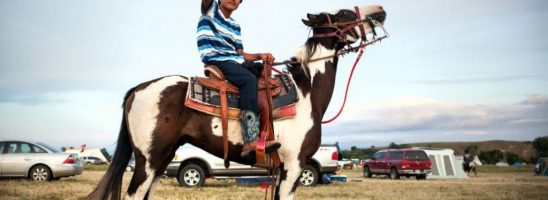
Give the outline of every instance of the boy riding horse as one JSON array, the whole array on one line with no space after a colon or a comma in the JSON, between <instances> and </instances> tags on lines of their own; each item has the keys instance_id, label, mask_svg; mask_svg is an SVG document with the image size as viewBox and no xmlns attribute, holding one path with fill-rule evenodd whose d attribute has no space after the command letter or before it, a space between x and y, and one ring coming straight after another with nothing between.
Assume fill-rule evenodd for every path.
<instances>
[{"instance_id":1,"label":"boy riding horse","mask_svg":"<svg viewBox=\"0 0 548 200\"><path fill-rule=\"evenodd\" d=\"M197 29L197 43L202 61L206 66L211 65L217 66L222 72L228 81L239 88L240 94L239 105L241 109L240 120L243 130L243 136L244 144L241 155L243 157L251 157L256 149L259 132L259 124L257 100L257 91L258 87L257 78L261 70L260 64L252 62L260 60L268 64L272 64L275 58L269 53L250 54L243 51L243 45L241 39L241 29L239 25L231 16L232 12L238 8L242 0L202 0L201 10L202 16L200 17ZM265 144L265 153L269 153L278 149L281 146L279 142L270 141Z\"/></svg>"}]
</instances>

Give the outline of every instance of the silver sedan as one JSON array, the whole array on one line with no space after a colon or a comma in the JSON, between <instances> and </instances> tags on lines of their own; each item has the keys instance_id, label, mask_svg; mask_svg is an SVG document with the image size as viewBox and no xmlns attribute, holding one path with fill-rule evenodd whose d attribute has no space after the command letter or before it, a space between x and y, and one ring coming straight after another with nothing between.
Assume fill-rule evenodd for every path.
<instances>
[{"instance_id":1,"label":"silver sedan","mask_svg":"<svg viewBox=\"0 0 548 200\"><path fill-rule=\"evenodd\" d=\"M58 180L62 177L80 175L83 171L78 158L77 154L73 154L61 152L54 148L46 144L40 142L36 143L24 141L0 141L0 177L18 177L29 178L38 181Z\"/></svg>"}]
</instances>

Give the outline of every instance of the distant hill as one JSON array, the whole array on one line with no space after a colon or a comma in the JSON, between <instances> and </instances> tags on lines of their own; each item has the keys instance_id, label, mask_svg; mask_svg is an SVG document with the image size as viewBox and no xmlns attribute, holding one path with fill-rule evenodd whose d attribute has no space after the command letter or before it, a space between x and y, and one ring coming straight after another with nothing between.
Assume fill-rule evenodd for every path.
<instances>
[{"instance_id":1,"label":"distant hill","mask_svg":"<svg viewBox=\"0 0 548 200\"><path fill-rule=\"evenodd\" d=\"M456 155L462 155L466 148L472 145L478 145L478 152L491 150L498 149L504 152L508 151L516 154L525 159L529 159L538 156L536 152L530 141L513 141L495 140L490 141L472 142L437 142L421 143L417 143L405 144L412 147L416 146L417 147L447 148L454 149Z\"/></svg>"}]
</instances>

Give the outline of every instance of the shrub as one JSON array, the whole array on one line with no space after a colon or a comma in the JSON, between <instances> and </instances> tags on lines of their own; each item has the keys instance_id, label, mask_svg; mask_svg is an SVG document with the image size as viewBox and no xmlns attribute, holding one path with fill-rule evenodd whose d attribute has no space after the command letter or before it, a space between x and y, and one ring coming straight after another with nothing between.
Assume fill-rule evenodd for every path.
<instances>
[{"instance_id":1,"label":"shrub","mask_svg":"<svg viewBox=\"0 0 548 200\"><path fill-rule=\"evenodd\" d=\"M505 154L506 160L510 165L516 162L520 162L522 160L519 156L519 155L516 154L511 152L506 152Z\"/></svg>"},{"instance_id":2,"label":"shrub","mask_svg":"<svg viewBox=\"0 0 548 200\"><path fill-rule=\"evenodd\" d=\"M538 156L543 157L548 157L548 136L542 136L544 137L539 137L534 139L532 143L538 154Z\"/></svg>"},{"instance_id":3,"label":"shrub","mask_svg":"<svg viewBox=\"0 0 548 200\"><path fill-rule=\"evenodd\" d=\"M480 152L479 156L478 156L481 161L487 164L495 164L500 161L503 160L504 156L503 152L497 149L493 150Z\"/></svg>"}]
</instances>

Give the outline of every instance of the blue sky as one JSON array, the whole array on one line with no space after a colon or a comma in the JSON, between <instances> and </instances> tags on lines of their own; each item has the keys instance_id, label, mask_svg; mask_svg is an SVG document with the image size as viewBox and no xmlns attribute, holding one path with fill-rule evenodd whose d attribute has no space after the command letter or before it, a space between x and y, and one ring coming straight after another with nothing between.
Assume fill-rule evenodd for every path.
<instances>
[{"instance_id":1,"label":"blue sky","mask_svg":"<svg viewBox=\"0 0 548 200\"><path fill-rule=\"evenodd\" d=\"M338 142L345 148L352 146L384 146L391 142L401 143L435 141L472 141L498 139L511 140L529 140L548 134L548 28L548 2L540 0L519 1L515 0L451 1L420 0L416 1L298 0L258 1L246 0L232 16L241 23L245 51L250 52L272 52L280 61L293 56L295 49L307 39L309 31L299 20L309 14L368 4L382 4L389 14L385 25L392 37L367 49L354 77L346 109L339 120L323 127L322 143ZM0 4L0 139L40 140L57 146L88 144L93 147L111 147L116 140L121 118L121 104L124 93L136 84L164 75L179 74L190 76L201 75L202 67L195 43L195 29L199 13L199 1L143 1L25 0L2 0ZM349 55L340 60L336 90L327 115L332 116L342 102L345 82L355 55Z\"/></svg>"}]
</instances>

